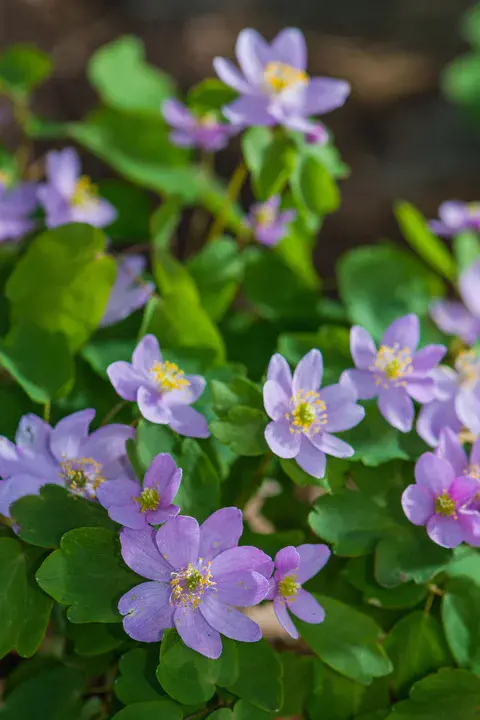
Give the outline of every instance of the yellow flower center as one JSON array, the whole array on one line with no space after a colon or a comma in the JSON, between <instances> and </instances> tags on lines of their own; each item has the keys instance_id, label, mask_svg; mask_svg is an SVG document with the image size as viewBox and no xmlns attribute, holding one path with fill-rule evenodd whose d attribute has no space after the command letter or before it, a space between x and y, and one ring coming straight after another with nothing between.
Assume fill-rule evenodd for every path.
<instances>
[{"instance_id":1,"label":"yellow flower center","mask_svg":"<svg viewBox=\"0 0 480 720\"><path fill-rule=\"evenodd\" d=\"M63 479L67 488L73 493L85 497L95 497L97 488L105 479L101 474L102 466L92 458L81 458L72 460L68 459L60 463L61 470L60 475Z\"/></svg>"},{"instance_id":2,"label":"yellow flower center","mask_svg":"<svg viewBox=\"0 0 480 720\"><path fill-rule=\"evenodd\" d=\"M451 497L448 492L444 491L441 495L437 496L435 500L435 512L443 516L447 517L456 515L456 506L455 502Z\"/></svg>"},{"instance_id":3,"label":"yellow flower center","mask_svg":"<svg viewBox=\"0 0 480 720\"><path fill-rule=\"evenodd\" d=\"M205 591L209 588L213 588L217 584L213 581L210 568L212 562L208 562L203 566L203 559L199 557L199 565L196 569L190 562L187 567L178 572L172 572L170 582L172 590L171 595L170 604L188 607L197 608Z\"/></svg>"},{"instance_id":4,"label":"yellow flower center","mask_svg":"<svg viewBox=\"0 0 480 720\"><path fill-rule=\"evenodd\" d=\"M470 203L466 203L468 204L466 205L468 213L470 217L478 215L480 212L480 203L478 202L474 202Z\"/></svg>"},{"instance_id":5,"label":"yellow flower center","mask_svg":"<svg viewBox=\"0 0 480 720\"><path fill-rule=\"evenodd\" d=\"M91 201L98 202L98 189L96 185L92 183L91 179L87 176L83 175L77 181L71 201L72 204L76 206L83 206Z\"/></svg>"},{"instance_id":6,"label":"yellow flower center","mask_svg":"<svg viewBox=\"0 0 480 720\"><path fill-rule=\"evenodd\" d=\"M156 383L162 391L167 392L174 390L180 390L189 387L190 383L186 378L183 371L181 371L176 363L166 361L162 362L158 362L153 365L150 371L153 375Z\"/></svg>"},{"instance_id":7,"label":"yellow flower center","mask_svg":"<svg viewBox=\"0 0 480 720\"><path fill-rule=\"evenodd\" d=\"M382 384L384 380L391 381L393 380L398 381L413 371L411 352L408 347L401 348L397 343L393 346L382 345L378 350L377 355L373 364L370 368L373 372L378 371L383 374L383 379L381 374L376 376L376 384ZM405 383L399 382L400 386Z\"/></svg>"},{"instance_id":8,"label":"yellow flower center","mask_svg":"<svg viewBox=\"0 0 480 720\"><path fill-rule=\"evenodd\" d=\"M476 354L473 350L467 350L459 353L455 361L455 367L460 376L460 385L473 386L480 380L480 363L478 362L478 358Z\"/></svg>"},{"instance_id":9,"label":"yellow flower center","mask_svg":"<svg viewBox=\"0 0 480 720\"><path fill-rule=\"evenodd\" d=\"M153 511L157 509L160 502L160 495L157 489L153 488L145 488L138 497L134 498L135 502L139 503L141 507L141 512L145 513L149 511Z\"/></svg>"},{"instance_id":10,"label":"yellow flower center","mask_svg":"<svg viewBox=\"0 0 480 720\"><path fill-rule=\"evenodd\" d=\"M314 391L299 391L292 399L293 410L285 414L285 418L291 423L290 432L297 434L307 431L311 433L318 433L327 421L326 405L320 398L319 394Z\"/></svg>"},{"instance_id":11,"label":"yellow flower center","mask_svg":"<svg viewBox=\"0 0 480 720\"><path fill-rule=\"evenodd\" d=\"M258 224L263 227L268 227L274 224L276 217L276 211L271 207L265 205L256 210L255 214L255 218Z\"/></svg>"},{"instance_id":12,"label":"yellow flower center","mask_svg":"<svg viewBox=\"0 0 480 720\"><path fill-rule=\"evenodd\" d=\"M465 474L476 479L476 480L480 480L480 465L476 464L472 464L467 467L465 471Z\"/></svg>"},{"instance_id":13,"label":"yellow flower center","mask_svg":"<svg viewBox=\"0 0 480 720\"><path fill-rule=\"evenodd\" d=\"M293 574L284 577L279 583L279 591L283 598L287 598L294 597L298 592L301 586L297 581L297 575Z\"/></svg>"},{"instance_id":14,"label":"yellow flower center","mask_svg":"<svg viewBox=\"0 0 480 720\"><path fill-rule=\"evenodd\" d=\"M268 89L272 90L276 95L287 89L296 85L306 85L309 81L309 77L307 73L284 63L278 62L269 62L264 70L264 79Z\"/></svg>"},{"instance_id":15,"label":"yellow flower center","mask_svg":"<svg viewBox=\"0 0 480 720\"><path fill-rule=\"evenodd\" d=\"M7 171L0 170L0 184L6 186L9 184L10 180L10 175Z\"/></svg>"}]
</instances>

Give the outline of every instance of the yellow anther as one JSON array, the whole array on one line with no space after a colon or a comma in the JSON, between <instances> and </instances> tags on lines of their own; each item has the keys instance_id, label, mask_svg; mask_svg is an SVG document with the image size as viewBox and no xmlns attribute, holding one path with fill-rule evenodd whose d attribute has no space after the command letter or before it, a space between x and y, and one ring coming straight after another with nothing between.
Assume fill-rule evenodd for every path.
<instances>
[{"instance_id":1,"label":"yellow anther","mask_svg":"<svg viewBox=\"0 0 480 720\"><path fill-rule=\"evenodd\" d=\"M154 377L156 382L162 391L166 392L170 391L183 389L189 387L190 383L185 376L183 371L180 370L176 363L166 361L154 363L150 371Z\"/></svg>"},{"instance_id":2,"label":"yellow anther","mask_svg":"<svg viewBox=\"0 0 480 720\"><path fill-rule=\"evenodd\" d=\"M280 93L285 90L296 85L306 85L310 81L307 73L284 63L278 62L269 62L265 68L264 73L264 78L267 85L275 94Z\"/></svg>"},{"instance_id":3,"label":"yellow anther","mask_svg":"<svg viewBox=\"0 0 480 720\"><path fill-rule=\"evenodd\" d=\"M213 581L210 568L211 561L202 566L203 559L199 559L200 566L196 568L190 563L181 571L172 573L170 583L172 588L171 599L171 604L189 606L196 610L206 589L212 588L217 584Z\"/></svg>"},{"instance_id":4,"label":"yellow anther","mask_svg":"<svg viewBox=\"0 0 480 720\"><path fill-rule=\"evenodd\" d=\"M480 364L474 350L466 350L459 353L455 361L455 367L460 376L460 382L462 385L471 386L475 385L480 379Z\"/></svg>"},{"instance_id":5,"label":"yellow anther","mask_svg":"<svg viewBox=\"0 0 480 720\"><path fill-rule=\"evenodd\" d=\"M319 394L314 391L299 391L291 400L293 409L285 415L286 419L291 423L290 432L298 434L307 431L311 433L318 433L327 422L326 404L320 398Z\"/></svg>"},{"instance_id":6,"label":"yellow anther","mask_svg":"<svg viewBox=\"0 0 480 720\"><path fill-rule=\"evenodd\" d=\"M134 498L135 502L139 503L141 507L141 512L146 513L144 512L153 511L157 509L160 502L160 496L158 490L154 488L146 488L141 492L140 496Z\"/></svg>"},{"instance_id":7,"label":"yellow anther","mask_svg":"<svg viewBox=\"0 0 480 720\"><path fill-rule=\"evenodd\" d=\"M393 346L382 345L379 349L373 365L369 368L373 371L380 371L384 376L386 380L400 380L413 371L411 352L408 347L401 348L397 343ZM382 383L382 378L377 375L377 384Z\"/></svg>"},{"instance_id":8,"label":"yellow anther","mask_svg":"<svg viewBox=\"0 0 480 720\"><path fill-rule=\"evenodd\" d=\"M444 491L441 495L437 496L435 500L435 512L443 516L447 517L456 515L456 506L455 502L447 491Z\"/></svg>"},{"instance_id":9,"label":"yellow anther","mask_svg":"<svg viewBox=\"0 0 480 720\"><path fill-rule=\"evenodd\" d=\"M297 575L293 574L284 577L279 583L279 591L283 598L290 598L296 596L301 586L297 581Z\"/></svg>"},{"instance_id":10,"label":"yellow anther","mask_svg":"<svg viewBox=\"0 0 480 720\"><path fill-rule=\"evenodd\" d=\"M93 201L98 201L98 189L96 185L92 183L91 179L87 176L83 175L77 181L71 201L73 205L82 206Z\"/></svg>"},{"instance_id":11,"label":"yellow anther","mask_svg":"<svg viewBox=\"0 0 480 720\"><path fill-rule=\"evenodd\" d=\"M97 461L92 458L81 458L72 460L65 460L60 463L61 470L60 475L63 479L68 489L77 494L85 495L91 497L95 497L97 488L106 479L101 475L102 467Z\"/></svg>"}]
</instances>

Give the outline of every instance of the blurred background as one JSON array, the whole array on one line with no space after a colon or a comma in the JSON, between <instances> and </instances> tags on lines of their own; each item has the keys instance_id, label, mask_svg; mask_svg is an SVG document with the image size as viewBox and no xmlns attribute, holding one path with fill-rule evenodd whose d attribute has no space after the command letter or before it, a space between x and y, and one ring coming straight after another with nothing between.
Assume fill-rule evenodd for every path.
<instances>
[{"instance_id":1,"label":"blurred background","mask_svg":"<svg viewBox=\"0 0 480 720\"><path fill-rule=\"evenodd\" d=\"M348 247L385 238L400 238L391 210L394 199L405 199L415 204L428 217L435 217L440 203L445 199L480 200L478 160L480 149L480 126L473 124L459 106L451 104L441 92L439 76L448 61L469 49L458 31L461 15L473 4L467 0L278 0L0 0L0 50L13 43L32 42L53 55L56 68L54 77L36 94L35 110L53 120L77 120L96 104L96 97L85 76L86 60L97 47L125 33L135 33L145 41L148 60L173 75L182 90L212 73L212 58L216 55L233 56L235 39L242 27L253 26L270 39L284 26L299 26L307 36L310 74L346 77L354 90L345 107L325 117L345 161L352 167L351 177L342 183L343 203L339 212L327 219L318 248L318 260L323 276L331 274L336 258ZM236 163L238 148L234 143L217 160L220 173L227 178ZM6 113L0 129L8 144L9 135L15 132Z\"/></svg>"}]
</instances>

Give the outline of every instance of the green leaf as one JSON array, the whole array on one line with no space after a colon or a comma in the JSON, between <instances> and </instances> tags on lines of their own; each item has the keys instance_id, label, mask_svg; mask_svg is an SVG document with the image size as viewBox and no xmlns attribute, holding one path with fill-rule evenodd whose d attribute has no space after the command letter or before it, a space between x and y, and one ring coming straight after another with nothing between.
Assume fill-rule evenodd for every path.
<instances>
[{"instance_id":1,"label":"green leaf","mask_svg":"<svg viewBox=\"0 0 480 720\"><path fill-rule=\"evenodd\" d=\"M453 556L444 570L450 578L467 578L478 584L480 580L480 551L463 545L453 550Z\"/></svg>"},{"instance_id":2,"label":"green leaf","mask_svg":"<svg viewBox=\"0 0 480 720\"><path fill-rule=\"evenodd\" d=\"M395 214L403 234L406 240L421 257L438 273L450 281L454 281L456 277L456 271L455 264L450 253L445 246L434 234L429 228L427 223L419 211L409 203L403 202L395 204Z\"/></svg>"},{"instance_id":3,"label":"green leaf","mask_svg":"<svg viewBox=\"0 0 480 720\"><path fill-rule=\"evenodd\" d=\"M310 475L300 468L295 459L280 459L280 465L287 476L297 485L301 487L314 486L319 486L324 488L327 492L331 492L331 490L327 477L320 478L316 478Z\"/></svg>"},{"instance_id":4,"label":"green leaf","mask_svg":"<svg viewBox=\"0 0 480 720\"><path fill-rule=\"evenodd\" d=\"M225 708L221 708L221 709L214 711L212 714L208 715L208 720L233 720L234 717L231 709Z\"/></svg>"},{"instance_id":5,"label":"green leaf","mask_svg":"<svg viewBox=\"0 0 480 720\"><path fill-rule=\"evenodd\" d=\"M421 611L417 611L403 617L395 625L385 640L384 647L393 663L393 671L390 681L396 697L405 697L412 683L444 666L451 664L451 660L439 621L435 618Z\"/></svg>"},{"instance_id":6,"label":"green leaf","mask_svg":"<svg viewBox=\"0 0 480 720\"><path fill-rule=\"evenodd\" d=\"M105 379L108 379L107 370L110 364L117 361L123 361L130 362L132 354L137 344L135 339L102 339L97 335L82 350L81 355L95 372Z\"/></svg>"},{"instance_id":7,"label":"green leaf","mask_svg":"<svg viewBox=\"0 0 480 720\"><path fill-rule=\"evenodd\" d=\"M294 147L286 135L274 136L263 150L259 169L254 175L254 183L259 199L265 201L271 197L281 193L289 179L294 167L295 162L296 152Z\"/></svg>"},{"instance_id":8,"label":"green leaf","mask_svg":"<svg viewBox=\"0 0 480 720\"><path fill-rule=\"evenodd\" d=\"M54 485L45 485L40 490L39 495L29 495L16 500L11 507L12 518L19 526L19 536L28 543L42 547L49 548L59 547L63 535L73 529L83 527L98 527L113 530L119 527L109 518L105 509L98 504L72 494L64 488Z\"/></svg>"},{"instance_id":9,"label":"green leaf","mask_svg":"<svg viewBox=\"0 0 480 720\"><path fill-rule=\"evenodd\" d=\"M445 568L451 555L450 551L435 544L429 539L423 527L408 527L390 537L382 540L377 545L375 556L375 575L378 582L385 587L394 587L402 583L410 581L421 584L428 582L439 572Z\"/></svg>"},{"instance_id":10,"label":"green leaf","mask_svg":"<svg viewBox=\"0 0 480 720\"><path fill-rule=\"evenodd\" d=\"M467 106L478 110L480 103L480 54L475 52L457 57L445 68L442 74L441 81L444 93L452 102Z\"/></svg>"},{"instance_id":11,"label":"green leaf","mask_svg":"<svg viewBox=\"0 0 480 720\"><path fill-rule=\"evenodd\" d=\"M83 345L101 321L116 274L115 261L104 254L106 237L99 229L83 224L70 224L46 231L37 237L17 264L6 285L6 295L11 304L11 315L14 322L22 321L34 324L51 333L63 333L70 348L73 352Z\"/></svg>"},{"instance_id":12,"label":"green leaf","mask_svg":"<svg viewBox=\"0 0 480 720\"><path fill-rule=\"evenodd\" d=\"M279 657L283 667L283 679L284 687L283 704L280 710L281 717L288 717L302 714L308 698L312 691L314 658L310 657L300 656L293 652L282 652Z\"/></svg>"},{"instance_id":13,"label":"green leaf","mask_svg":"<svg viewBox=\"0 0 480 720\"><path fill-rule=\"evenodd\" d=\"M199 443L191 438L183 441L179 463L183 471L182 481L175 500L182 508L182 514L194 516L199 522L203 522L209 515L217 509L220 503L220 479L211 461L201 448Z\"/></svg>"},{"instance_id":14,"label":"green leaf","mask_svg":"<svg viewBox=\"0 0 480 720\"><path fill-rule=\"evenodd\" d=\"M471 44L476 46L480 46L480 6L476 4L471 8L462 16L461 23L461 31L464 38Z\"/></svg>"},{"instance_id":15,"label":"green leaf","mask_svg":"<svg viewBox=\"0 0 480 720\"><path fill-rule=\"evenodd\" d=\"M261 388L247 378L243 377L236 377L228 383L217 380L211 380L210 387L213 407L216 413L222 418L228 415L229 411L233 408L239 405L246 406L259 410L263 409L263 400Z\"/></svg>"},{"instance_id":16,"label":"green leaf","mask_svg":"<svg viewBox=\"0 0 480 720\"><path fill-rule=\"evenodd\" d=\"M315 333L289 333L281 334L278 339L278 352L282 354L291 365L297 365L303 356L312 349L321 348L325 366L323 383L327 385L337 383L342 372L352 364L350 352L350 334L348 328L338 325L324 325Z\"/></svg>"},{"instance_id":17,"label":"green leaf","mask_svg":"<svg viewBox=\"0 0 480 720\"><path fill-rule=\"evenodd\" d=\"M160 663L157 669L157 678L164 690L174 699L186 705L194 705L206 702L214 695L221 666L221 660L211 660L184 645L176 630L170 629L164 632L160 650Z\"/></svg>"},{"instance_id":18,"label":"green leaf","mask_svg":"<svg viewBox=\"0 0 480 720\"><path fill-rule=\"evenodd\" d=\"M473 264L480 256L480 242L476 233L468 231L464 231L455 236L453 243L453 249L458 268L459 273L461 273Z\"/></svg>"},{"instance_id":19,"label":"green leaf","mask_svg":"<svg viewBox=\"0 0 480 720\"><path fill-rule=\"evenodd\" d=\"M105 104L123 110L134 110L147 111L159 114L161 110L161 105L164 100L174 95L174 87L172 81L168 76L145 62L143 42L138 38L133 36L124 36L99 48L91 57L88 66L88 78L97 91Z\"/></svg>"},{"instance_id":20,"label":"green leaf","mask_svg":"<svg viewBox=\"0 0 480 720\"><path fill-rule=\"evenodd\" d=\"M202 304L210 317L215 321L219 321L228 309L236 296L244 271L244 264L243 259L234 240L226 237L220 237L215 242L205 245L203 249L189 261L188 268L197 286Z\"/></svg>"},{"instance_id":21,"label":"green leaf","mask_svg":"<svg viewBox=\"0 0 480 720\"><path fill-rule=\"evenodd\" d=\"M274 715L259 708L242 699L237 702L234 708L233 713L230 717L234 720L273 720ZM227 715L222 720L228 720Z\"/></svg>"},{"instance_id":22,"label":"green leaf","mask_svg":"<svg viewBox=\"0 0 480 720\"><path fill-rule=\"evenodd\" d=\"M219 111L226 105L230 103L237 97L237 93L231 88L216 78L207 78L194 86L189 90L188 97L188 105L201 115Z\"/></svg>"},{"instance_id":23,"label":"green leaf","mask_svg":"<svg viewBox=\"0 0 480 720\"><path fill-rule=\"evenodd\" d=\"M380 644L381 629L372 619L353 608L332 598L318 595L318 600L327 613L323 623L314 625L295 619L295 623L298 627L303 638L315 653L328 665L338 672L364 685L370 684L374 678L389 674L393 670L392 665Z\"/></svg>"},{"instance_id":24,"label":"green leaf","mask_svg":"<svg viewBox=\"0 0 480 720\"><path fill-rule=\"evenodd\" d=\"M371 565L370 558L362 557L350 560L345 569L342 573L352 585L363 593L363 601L374 606L387 609L406 608L412 607L425 600L427 593L425 586L410 583L404 583L395 588L385 588L381 586L376 582Z\"/></svg>"},{"instance_id":25,"label":"green leaf","mask_svg":"<svg viewBox=\"0 0 480 720\"><path fill-rule=\"evenodd\" d=\"M98 183L100 195L111 203L117 209L117 217L108 228L108 236L118 243L120 241L132 244L133 240L143 241L150 235L150 224L151 202L149 196L140 188L117 179L107 179Z\"/></svg>"},{"instance_id":26,"label":"green leaf","mask_svg":"<svg viewBox=\"0 0 480 720\"><path fill-rule=\"evenodd\" d=\"M136 434L136 443L138 458L145 471L158 453L173 453L176 446L176 439L173 433L167 426L161 425L155 425L143 419L139 422Z\"/></svg>"},{"instance_id":27,"label":"green leaf","mask_svg":"<svg viewBox=\"0 0 480 720\"><path fill-rule=\"evenodd\" d=\"M191 302L199 303L199 295L197 287L186 266L175 258L170 251L171 239L177 228L181 218L181 203L177 198L173 197L164 202L152 217L152 224L154 239L154 246L153 269L157 285L162 295L168 295L181 294L187 296Z\"/></svg>"},{"instance_id":28,"label":"green leaf","mask_svg":"<svg viewBox=\"0 0 480 720\"><path fill-rule=\"evenodd\" d=\"M126 567L121 557L118 533L102 528L77 528L66 533L62 538L60 549L55 551L44 561L37 574L37 581L42 589L54 598L59 603L70 606L67 612L68 619L75 623L100 622L121 622L117 607L120 597L135 585L141 579Z\"/></svg>"},{"instance_id":29,"label":"green leaf","mask_svg":"<svg viewBox=\"0 0 480 720\"><path fill-rule=\"evenodd\" d=\"M163 692L156 678L156 669L158 662L158 646L153 644L148 646L132 649L121 657L119 663L119 674L114 683L114 691L119 700L126 705L142 702L155 701L162 697Z\"/></svg>"},{"instance_id":30,"label":"green leaf","mask_svg":"<svg viewBox=\"0 0 480 720\"><path fill-rule=\"evenodd\" d=\"M364 419L354 428L342 434L340 438L356 449L352 461L361 461L364 465L375 467L395 459L408 460L411 454L406 450L405 440L406 436L391 426L379 412L376 400L365 403L366 414Z\"/></svg>"},{"instance_id":31,"label":"green leaf","mask_svg":"<svg viewBox=\"0 0 480 720\"><path fill-rule=\"evenodd\" d=\"M74 650L79 656L89 657L104 654L118 648L127 642L127 637L122 627L117 624L110 624L92 623L77 625L69 622L66 633L68 637L74 641Z\"/></svg>"},{"instance_id":32,"label":"green leaf","mask_svg":"<svg viewBox=\"0 0 480 720\"><path fill-rule=\"evenodd\" d=\"M255 643L237 643L237 648L239 660L239 676L235 683L229 686L228 690L256 707L269 712L277 712L283 703L282 668L279 658L270 645L263 639Z\"/></svg>"},{"instance_id":33,"label":"green leaf","mask_svg":"<svg viewBox=\"0 0 480 720\"><path fill-rule=\"evenodd\" d=\"M81 720L81 695L84 688L84 681L79 671L73 668L59 667L54 669L47 670L39 673L16 686L8 696L0 711L1 720L52 720Z\"/></svg>"},{"instance_id":34,"label":"green leaf","mask_svg":"<svg viewBox=\"0 0 480 720\"><path fill-rule=\"evenodd\" d=\"M53 68L52 61L48 55L33 45L25 44L19 44L7 48L0 56L0 91L6 91L16 96L24 97L49 77Z\"/></svg>"},{"instance_id":35,"label":"green leaf","mask_svg":"<svg viewBox=\"0 0 480 720\"><path fill-rule=\"evenodd\" d=\"M327 717L331 720L350 720L355 713L360 711L362 703L366 690L365 686L333 671L316 661L315 666L315 685L314 690L309 699L308 707L309 715L313 718L322 718Z\"/></svg>"},{"instance_id":36,"label":"green leaf","mask_svg":"<svg viewBox=\"0 0 480 720\"><path fill-rule=\"evenodd\" d=\"M480 625L479 621L480 605L480 587L470 579L464 578L460 578L448 582L442 601L442 620L446 638L451 651L457 664L478 674L480 670Z\"/></svg>"},{"instance_id":37,"label":"green leaf","mask_svg":"<svg viewBox=\"0 0 480 720\"><path fill-rule=\"evenodd\" d=\"M250 128L243 133L242 140L242 149L245 162L251 174L255 177L259 176L263 158L272 141L273 135L272 130L267 127L260 126Z\"/></svg>"},{"instance_id":38,"label":"green leaf","mask_svg":"<svg viewBox=\"0 0 480 720\"><path fill-rule=\"evenodd\" d=\"M161 720L182 720L183 716L182 710L178 705L167 699L163 699L155 701L135 703L123 709L112 717L112 720L157 720L161 717Z\"/></svg>"},{"instance_id":39,"label":"green leaf","mask_svg":"<svg viewBox=\"0 0 480 720\"><path fill-rule=\"evenodd\" d=\"M223 419L215 420L210 423L210 429L214 437L226 445L237 455L254 456L263 454L267 451L267 447L264 435L267 419L263 411L241 405L233 407Z\"/></svg>"},{"instance_id":40,"label":"green leaf","mask_svg":"<svg viewBox=\"0 0 480 720\"><path fill-rule=\"evenodd\" d=\"M368 246L351 250L342 257L338 264L338 277L340 294L352 322L361 325L371 332L375 339L380 339L388 326L397 318L411 312L422 316L427 314L432 297L442 297L444 289L442 282L427 270L420 261L401 250L389 245Z\"/></svg>"},{"instance_id":41,"label":"green leaf","mask_svg":"<svg viewBox=\"0 0 480 720\"><path fill-rule=\"evenodd\" d=\"M318 216L322 216L335 212L340 204L340 195L337 185L321 161L313 153L303 153L299 158L292 179L292 190L297 203L311 213Z\"/></svg>"}]
</instances>

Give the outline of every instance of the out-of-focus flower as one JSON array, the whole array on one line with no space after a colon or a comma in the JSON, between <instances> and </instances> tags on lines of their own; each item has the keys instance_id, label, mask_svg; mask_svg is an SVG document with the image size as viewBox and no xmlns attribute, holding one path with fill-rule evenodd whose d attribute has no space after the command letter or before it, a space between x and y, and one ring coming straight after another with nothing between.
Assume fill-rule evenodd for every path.
<instances>
[{"instance_id":1,"label":"out-of-focus flower","mask_svg":"<svg viewBox=\"0 0 480 720\"><path fill-rule=\"evenodd\" d=\"M157 339L152 335L146 335L137 346L132 357L132 364L122 361L115 362L108 367L107 372L113 386L120 397L128 401L137 402L141 413L150 422L158 424L167 424L179 434L191 437L204 438L209 437L208 425L204 416L189 406L200 397L205 387L205 379L197 375L185 375L175 363L163 360Z\"/></svg>"},{"instance_id":2,"label":"out-of-focus flower","mask_svg":"<svg viewBox=\"0 0 480 720\"><path fill-rule=\"evenodd\" d=\"M163 116L172 129L170 136L171 142L177 146L198 148L208 152L214 152L226 147L230 139L237 131L233 126L218 122L214 115L208 114L201 116L196 115L178 100L171 99L164 102L162 109Z\"/></svg>"},{"instance_id":3,"label":"out-of-focus flower","mask_svg":"<svg viewBox=\"0 0 480 720\"><path fill-rule=\"evenodd\" d=\"M14 444L5 437L0 437L0 474L3 479L0 483L0 513L8 517L11 503L26 495L37 494L44 484L54 484L63 486L74 494L90 499L95 499L98 486L106 480L119 480L129 478L131 471L125 448L126 440L134 436L134 430L129 426L113 424L100 428L89 435L89 426L95 415L95 409L86 409L65 417L53 428L37 416L30 414L21 417Z\"/></svg>"},{"instance_id":4,"label":"out-of-focus flower","mask_svg":"<svg viewBox=\"0 0 480 720\"><path fill-rule=\"evenodd\" d=\"M467 203L459 201L449 201L442 204L439 209L439 220L433 220L428 223L432 231L441 236L450 237L464 230L469 230L480 231L480 203Z\"/></svg>"},{"instance_id":5,"label":"out-of-focus flower","mask_svg":"<svg viewBox=\"0 0 480 720\"><path fill-rule=\"evenodd\" d=\"M435 397L435 384L430 374L446 353L446 348L441 345L429 345L416 352L419 341L419 321L417 315L409 314L394 321L385 332L378 351L373 340L368 332L360 326L352 327L350 338L350 349L357 369L347 370L343 375L356 389L358 399L371 399L378 396L378 406L381 413L388 423L402 432L409 432L413 426L414 412L413 399L421 403L431 402Z\"/></svg>"},{"instance_id":6,"label":"out-of-focus flower","mask_svg":"<svg viewBox=\"0 0 480 720\"><path fill-rule=\"evenodd\" d=\"M431 307L430 314L439 328L447 334L457 336L470 346L480 337L480 259L460 274L458 285L459 292L463 303L459 301L441 300L435 302Z\"/></svg>"},{"instance_id":7,"label":"out-of-focus flower","mask_svg":"<svg viewBox=\"0 0 480 720\"><path fill-rule=\"evenodd\" d=\"M235 608L253 606L263 600L268 592L273 563L269 557L256 548L248 546L236 547L243 530L242 512L236 508L230 507L215 512L200 527L193 517L181 516L169 521L156 532L151 529L140 531L124 529L121 534L122 555L127 565L140 575L151 580L135 587L121 598L118 606L126 633L136 640L144 642L158 642L167 628L175 627L186 646L210 658L218 658L222 650L221 634L238 641L255 642L261 639L261 630L257 624Z\"/></svg>"},{"instance_id":8,"label":"out-of-focus flower","mask_svg":"<svg viewBox=\"0 0 480 720\"><path fill-rule=\"evenodd\" d=\"M322 478L325 473L327 454L340 458L352 457L355 449L330 433L351 429L364 418L365 410L356 401L355 393L349 386L337 384L320 389L323 373L323 359L319 350L311 350L299 362L293 376L286 360L279 354L275 354L270 361L267 378L263 391L265 408L272 421L266 426L265 435L267 443L274 454L282 458L295 458L299 466L306 472L316 478Z\"/></svg>"},{"instance_id":9,"label":"out-of-focus flower","mask_svg":"<svg viewBox=\"0 0 480 720\"><path fill-rule=\"evenodd\" d=\"M38 197L45 210L46 216L46 223L48 227L55 227L69 223L85 223L102 228L108 226L116 219L117 211L108 201L99 197L96 187L87 176L81 174L80 158L74 148L66 148L60 151L51 150L47 155L46 162L46 169L47 183L41 184L38 189Z\"/></svg>"},{"instance_id":10,"label":"out-of-focus flower","mask_svg":"<svg viewBox=\"0 0 480 720\"><path fill-rule=\"evenodd\" d=\"M433 447L438 445L442 428L449 428L457 434L463 427L475 434L480 434L480 361L474 351L465 351L459 354L455 362L455 370L446 366L440 366L432 371L431 376L435 384L435 399L422 407L417 420L417 432L423 440Z\"/></svg>"},{"instance_id":11,"label":"out-of-focus flower","mask_svg":"<svg viewBox=\"0 0 480 720\"><path fill-rule=\"evenodd\" d=\"M270 588L266 599L273 600L275 613L281 625L291 637L298 638L298 632L287 610L306 623L318 624L324 621L325 611L313 596L302 588L302 584L317 574L324 566L330 557L331 553L328 547L322 544L305 544L296 548L292 546L284 548L277 553L275 559L275 571L273 576L270 580Z\"/></svg>"},{"instance_id":12,"label":"out-of-focus flower","mask_svg":"<svg viewBox=\"0 0 480 720\"><path fill-rule=\"evenodd\" d=\"M330 78L311 77L306 73L307 51L305 40L300 30L293 28L287 28L278 34L269 45L259 33L251 29L245 29L239 34L236 46L236 55L240 71L228 59L217 57L214 61L214 67L221 80L239 92L240 97L222 110L231 123L240 127L251 126L280 125L306 133L318 133L318 126L310 120L309 116L327 113L343 105L350 92L349 82Z\"/></svg>"},{"instance_id":13,"label":"out-of-focus flower","mask_svg":"<svg viewBox=\"0 0 480 720\"><path fill-rule=\"evenodd\" d=\"M408 519L415 525L426 525L428 536L441 547L454 548L464 542L476 546L480 545L480 513L473 508L472 504L480 490L480 481L476 478L462 473L459 477L454 467L443 457L428 452L423 454L417 462L415 468L416 483L407 487L402 496L402 507Z\"/></svg>"},{"instance_id":14,"label":"out-of-focus flower","mask_svg":"<svg viewBox=\"0 0 480 720\"><path fill-rule=\"evenodd\" d=\"M140 255L128 255L117 262L117 274L115 282L112 288L106 309L100 325L103 327L112 325L124 319L144 306L154 291L154 284L141 278L146 266L146 259Z\"/></svg>"},{"instance_id":15,"label":"out-of-focus flower","mask_svg":"<svg viewBox=\"0 0 480 720\"><path fill-rule=\"evenodd\" d=\"M296 211L292 210L280 211L280 196L276 195L265 202L253 205L250 210L248 221L249 226L252 228L255 238L262 244L268 246L274 246L280 242L286 235L288 231L288 225L296 218Z\"/></svg>"},{"instance_id":16,"label":"out-of-focus flower","mask_svg":"<svg viewBox=\"0 0 480 720\"><path fill-rule=\"evenodd\" d=\"M0 178L0 243L7 241L18 241L36 227L36 223L28 217L36 208L38 204L37 195L37 185L34 183L23 183L13 188L7 188Z\"/></svg>"}]
</instances>

